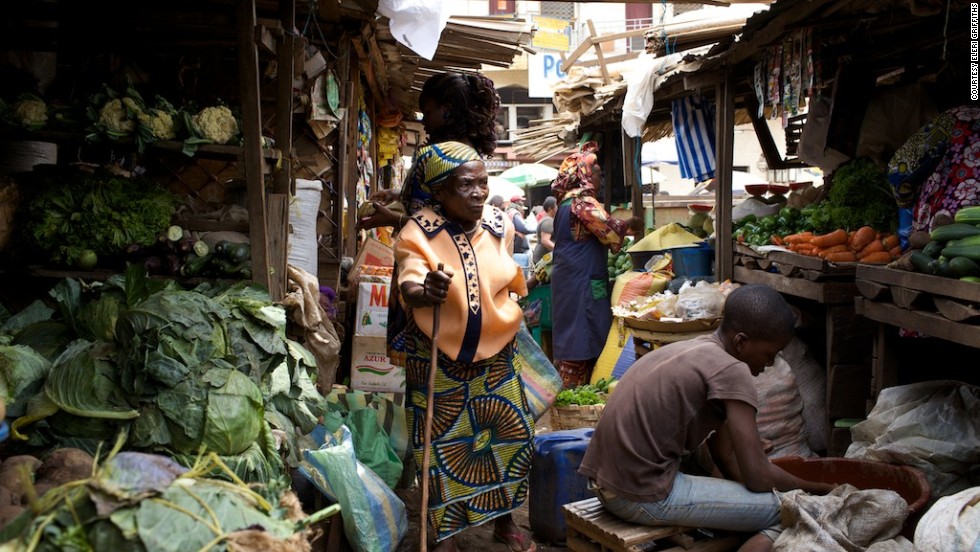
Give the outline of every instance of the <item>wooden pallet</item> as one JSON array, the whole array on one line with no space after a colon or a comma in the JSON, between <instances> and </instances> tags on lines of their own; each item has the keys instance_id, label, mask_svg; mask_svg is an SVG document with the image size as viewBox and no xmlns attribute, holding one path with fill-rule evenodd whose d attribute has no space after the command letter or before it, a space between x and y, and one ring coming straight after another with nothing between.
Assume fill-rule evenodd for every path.
<instances>
[{"instance_id":1,"label":"wooden pallet","mask_svg":"<svg viewBox=\"0 0 980 552\"><path fill-rule=\"evenodd\" d=\"M574 552L642 552L654 550L665 552L723 552L735 549L740 543L739 539L733 536L696 540L689 534L690 528L676 526L656 527L633 524L622 520L608 512L596 497L583 500L563 506L567 526L566 537L566 546Z\"/></svg>"}]
</instances>

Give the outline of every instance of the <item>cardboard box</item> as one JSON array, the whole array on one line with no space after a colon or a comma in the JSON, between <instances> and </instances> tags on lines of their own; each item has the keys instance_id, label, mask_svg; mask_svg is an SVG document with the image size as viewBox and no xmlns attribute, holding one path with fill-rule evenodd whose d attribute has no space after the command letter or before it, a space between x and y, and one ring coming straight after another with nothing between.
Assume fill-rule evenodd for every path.
<instances>
[{"instance_id":1,"label":"cardboard box","mask_svg":"<svg viewBox=\"0 0 980 552\"><path fill-rule=\"evenodd\" d=\"M384 278L380 282L363 281L358 284L358 290L355 315L355 336L370 336L383 338L387 336L388 308L390 278Z\"/></svg>"},{"instance_id":2,"label":"cardboard box","mask_svg":"<svg viewBox=\"0 0 980 552\"><path fill-rule=\"evenodd\" d=\"M361 265L369 265L389 267L394 266L394 252L392 247L388 246L373 238L368 237L359 250L351 267L352 273L358 269Z\"/></svg>"},{"instance_id":3,"label":"cardboard box","mask_svg":"<svg viewBox=\"0 0 980 552\"><path fill-rule=\"evenodd\" d=\"M386 353L386 338L380 337L355 336L353 339L351 373L351 385L353 389L376 392L405 393L405 376L403 368L391 364Z\"/></svg>"}]
</instances>

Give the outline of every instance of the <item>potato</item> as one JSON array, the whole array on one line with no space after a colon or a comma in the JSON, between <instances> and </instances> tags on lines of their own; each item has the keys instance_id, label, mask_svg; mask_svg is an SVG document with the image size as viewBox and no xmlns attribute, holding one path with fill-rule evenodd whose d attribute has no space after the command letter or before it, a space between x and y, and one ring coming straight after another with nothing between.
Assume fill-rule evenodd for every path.
<instances>
[{"instance_id":1,"label":"potato","mask_svg":"<svg viewBox=\"0 0 980 552\"><path fill-rule=\"evenodd\" d=\"M69 482L90 478L92 474L94 459L87 453L79 449L69 448L56 449L43 458L42 465L36 470L35 480L38 484L43 483L50 483L56 486Z\"/></svg>"},{"instance_id":2,"label":"potato","mask_svg":"<svg viewBox=\"0 0 980 552\"><path fill-rule=\"evenodd\" d=\"M19 465L23 464L27 465L30 472L32 473L41 465L41 461L34 456L26 455L18 455L7 458L3 463L0 471L5 471Z\"/></svg>"},{"instance_id":3,"label":"potato","mask_svg":"<svg viewBox=\"0 0 980 552\"><path fill-rule=\"evenodd\" d=\"M4 527L22 513L25 509L25 507L17 505L8 505L4 506L0 506L0 527Z\"/></svg>"},{"instance_id":4,"label":"potato","mask_svg":"<svg viewBox=\"0 0 980 552\"><path fill-rule=\"evenodd\" d=\"M10 490L9 490L4 487L0 487L0 507L17 504L21 502L18 500L15 502L13 495Z\"/></svg>"},{"instance_id":5,"label":"potato","mask_svg":"<svg viewBox=\"0 0 980 552\"><path fill-rule=\"evenodd\" d=\"M20 468L11 468L0 472L0 486L8 490L11 496L9 500L13 504L21 504L25 493L25 483Z\"/></svg>"}]
</instances>

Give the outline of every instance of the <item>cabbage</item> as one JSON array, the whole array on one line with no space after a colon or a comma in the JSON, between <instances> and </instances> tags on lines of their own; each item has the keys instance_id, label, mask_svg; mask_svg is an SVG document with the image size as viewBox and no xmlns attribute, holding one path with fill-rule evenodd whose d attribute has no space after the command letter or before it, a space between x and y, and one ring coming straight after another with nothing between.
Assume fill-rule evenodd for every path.
<instances>
[{"instance_id":1,"label":"cabbage","mask_svg":"<svg viewBox=\"0 0 980 552\"><path fill-rule=\"evenodd\" d=\"M0 396L6 404L7 417L18 417L24 414L26 410L27 401L40 390L51 367L50 362L45 358L29 347L17 345L10 346L0 346Z\"/></svg>"}]
</instances>

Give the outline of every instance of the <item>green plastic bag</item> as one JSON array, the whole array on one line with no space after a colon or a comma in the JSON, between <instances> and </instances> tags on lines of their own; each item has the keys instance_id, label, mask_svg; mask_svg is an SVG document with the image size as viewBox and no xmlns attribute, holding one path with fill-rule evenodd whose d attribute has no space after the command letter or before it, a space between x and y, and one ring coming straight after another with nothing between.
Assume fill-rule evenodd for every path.
<instances>
[{"instance_id":1,"label":"green plastic bag","mask_svg":"<svg viewBox=\"0 0 980 552\"><path fill-rule=\"evenodd\" d=\"M381 427L376 410L369 408L363 408L349 412L345 422L351 432L357 459L377 474L385 483L390 488L394 489L402 474L403 464L390 443L387 432Z\"/></svg>"}]
</instances>

